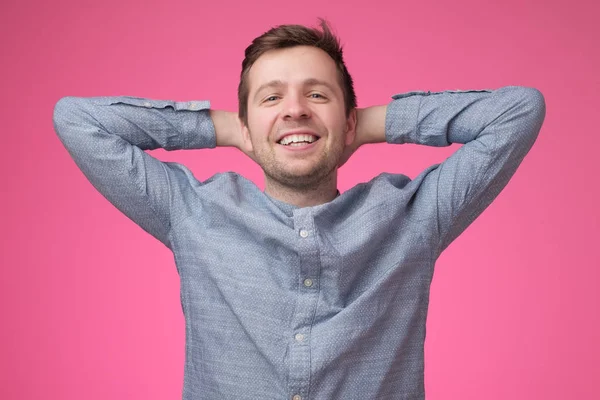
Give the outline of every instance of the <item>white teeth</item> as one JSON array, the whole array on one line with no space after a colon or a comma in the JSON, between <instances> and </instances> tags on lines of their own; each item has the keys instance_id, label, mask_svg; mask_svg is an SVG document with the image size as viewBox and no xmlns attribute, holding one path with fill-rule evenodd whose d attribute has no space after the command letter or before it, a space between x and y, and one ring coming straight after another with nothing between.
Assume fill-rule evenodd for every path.
<instances>
[{"instance_id":1,"label":"white teeth","mask_svg":"<svg viewBox=\"0 0 600 400\"><path fill-rule=\"evenodd\" d=\"M283 145L287 145L290 143L300 143L304 142L311 143L317 140L317 137L314 136L309 134L296 134L292 135L289 135L282 139L279 143Z\"/></svg>"}]
</instances>

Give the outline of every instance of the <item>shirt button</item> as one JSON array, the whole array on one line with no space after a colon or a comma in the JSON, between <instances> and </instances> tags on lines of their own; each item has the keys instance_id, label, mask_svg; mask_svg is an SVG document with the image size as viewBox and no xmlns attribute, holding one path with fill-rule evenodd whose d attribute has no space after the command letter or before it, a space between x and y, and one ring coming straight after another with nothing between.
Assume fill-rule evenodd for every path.
<instances>
[{"instance_id":1,"label":"shirt button","mask_svg":"<svg viewBox=\"0 0 600 400\"><path fill-rule=\"evenodd\" d=\"M299 333L298 332L295 336L295 340L299 342L303 341L305 337L303 334Z\"/></svg>"},{"instance_id":2,"label":"shirt button","mask_svg":"<svg viewBox=\"0 0 600 400\"><path fill-rule=\"evenodd\" d=\"M309 287L311 287L313 284L313 280L309 278L308 278L303 281L304 286Z\"/></svg>"},{"instance_id":3,"label":"shirt button","mask_svg":"<svg viewBox=\"0 0 600 400\"><path fill-rule=\"evenodd\" d=\"M309 236L309 232L307 230L302 229L299 233L302 238L307 238Z\"/></svg>"},{"instance_id":4,"label":"shirt button","mask_svg":"<svg viewBox=\"0 0 600 400\"><path fill-rule=\"evenodd\" d=\"M195 102L191 102L189 106L189 109L193 110L194 109L198 106L197 105Z\"/></svg>"},{"instance_id":5,"label":"shirt button","mask_svg":"<svg viewBox=\"0 0 600 400\"><path fill-rule=\"evenodd\" d=\"M152 104L150 102L146 102L145 101L144 106L148 108L152 107Z\"/></svg>"},{"instance_id":6,"label":"shirt button","mask_svg":"<svg viewBox=\"0 0 600 400\"><path fill-rule=\"evenodd\" d=\"M292 400L302 400L302 397L299 395L294 395L292 398Z\"/></svg>"}]
</instances>

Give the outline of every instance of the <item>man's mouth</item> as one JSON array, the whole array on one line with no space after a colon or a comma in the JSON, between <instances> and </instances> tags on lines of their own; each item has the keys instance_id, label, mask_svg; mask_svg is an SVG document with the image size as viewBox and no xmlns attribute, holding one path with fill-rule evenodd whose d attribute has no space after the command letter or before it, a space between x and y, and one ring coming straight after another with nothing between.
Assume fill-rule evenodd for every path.
<instances>
[{"instance_id":1,"label":"man's mouth","mask_svg":"<svg viewBox=\"0 0 600 400\"><path fill-rule=\"evenodd\" d=\"M282 145L294 147L304 146L305 145L310 144L320 139L319 137L309 134L293 134L283 137L278 143Z\"/></svg>"}]
</instances>

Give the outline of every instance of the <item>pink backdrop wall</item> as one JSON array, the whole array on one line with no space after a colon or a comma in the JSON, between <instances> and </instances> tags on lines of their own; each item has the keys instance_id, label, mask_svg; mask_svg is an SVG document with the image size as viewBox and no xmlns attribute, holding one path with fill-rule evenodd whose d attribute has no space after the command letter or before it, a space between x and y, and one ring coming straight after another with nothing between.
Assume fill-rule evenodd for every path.
<instances>
[{"instance_id":1,"label":"pink backdrop wall","mask_svg":"<svg viewBox=\"0 0 600 400\"><path fill-rule=\"evenodd\" d=\"M87 182L55 135L52 123L53 105L63 96L127 95L178 100L211 99L214 108L236 110L236 90L243 51L251 39L279 23L315 24L317 15L328 18L342 39L361 107L388 102L392 94L406 91L487 88L515 85L537 87L546 97L547 117L538 140L510 183L491 206L439 259L432 286L426 345L426 399L600 399L599 290L599 135L597 121L599 102L598 6L592 1L503 1L485 5L480 1L270 1L63 1L2 2L0 7L2 112L0 299L0 399L181 399L184 358L184 322L179 301L179 281L171 252L117 211ZM403 173L413 178L425 167L440 162L458 148L381 145L362 148L341 171L341 191L385 171ZM236 170L262 186L262 172L234 148L175 152L153 151L159 159L184 163L202 180L220 171Z\"/></svg>"}]
</instances>

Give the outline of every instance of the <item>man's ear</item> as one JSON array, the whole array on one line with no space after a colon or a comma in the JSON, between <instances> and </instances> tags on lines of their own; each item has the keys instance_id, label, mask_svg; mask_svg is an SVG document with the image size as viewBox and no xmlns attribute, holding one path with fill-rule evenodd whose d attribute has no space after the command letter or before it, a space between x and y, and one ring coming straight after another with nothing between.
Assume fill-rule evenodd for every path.
<instances>
[{"instance_id":1,"label":"man's ear","mask_svg":"<svg viewBox=\"0 0 600 400\"><path fill-rule=\"evenodd\" d=\"M252 143L250 137L249 130L247 126L238 116L238 123L240 127L240 130L242 134L242 144L244 152L249 153L253 152L253 148Z\"/></svg>"},{"instance_id":2,"label":"man's ear","mask_svg":"<svg viewBox=\"0 0 600 400\"><path fill-rule=\"evenodd\" d=\"M346 122L345 137L345 145L348 146L352 144L356 139L357 112L355 107L350 112Z\"/></svg>"}]
</instances>

